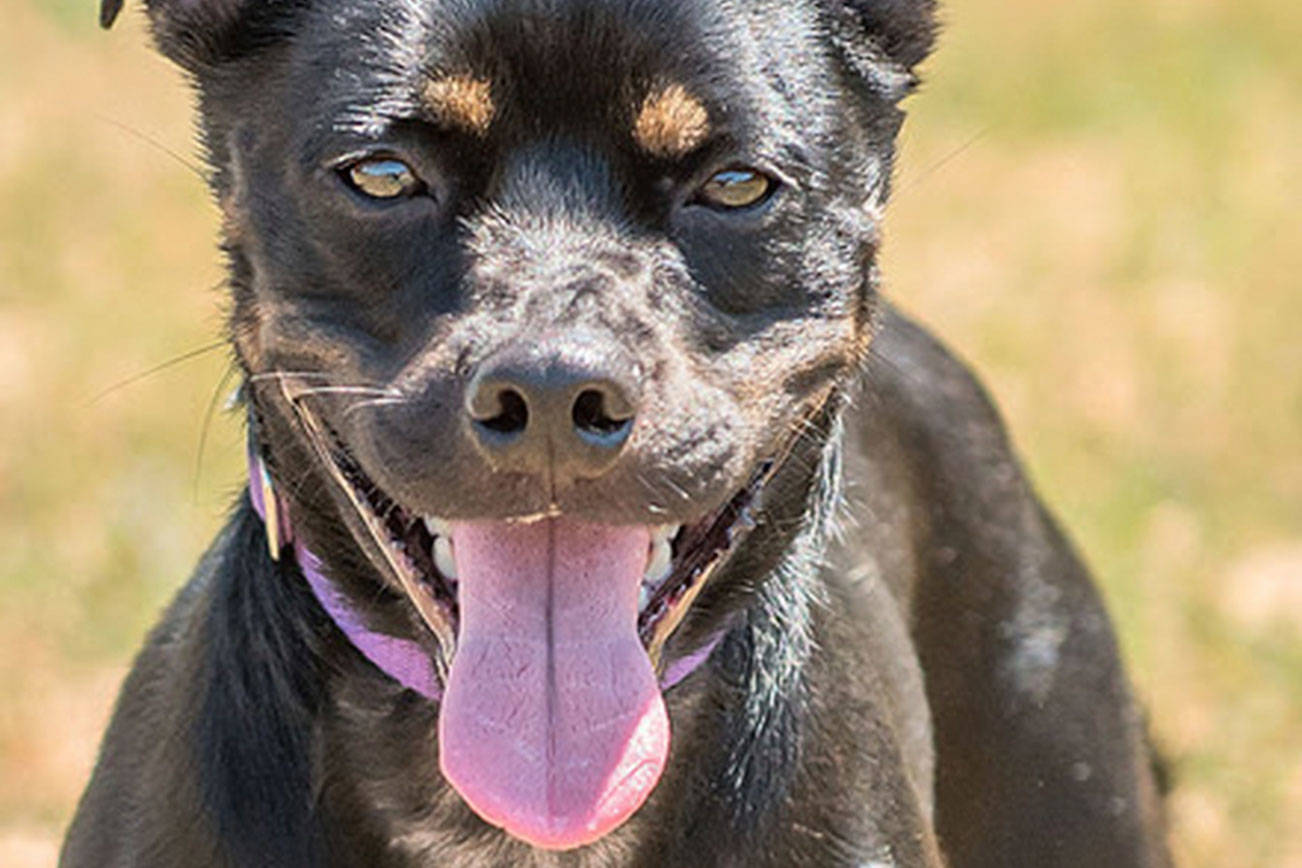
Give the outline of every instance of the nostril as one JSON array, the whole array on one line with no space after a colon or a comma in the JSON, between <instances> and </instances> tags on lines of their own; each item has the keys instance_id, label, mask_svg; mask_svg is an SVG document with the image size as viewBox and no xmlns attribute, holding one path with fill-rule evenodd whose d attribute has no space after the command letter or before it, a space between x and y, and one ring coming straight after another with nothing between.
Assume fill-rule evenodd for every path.
<instances>
[{"instance_id":1,"label":"nostril","mask_svg":"<svg viewBox=\"0 0 1302 868\"><path fill-rule=\"evenodd\" d=\"M633 420L631 416L620 418L612 417L605 393L594 389L583 390L577 397L572 408L572 419L575 427L582 435L586 435L604 445L616 445L621 442L631 428Z\"/></svg>"},{"instance_id":2,"label":"nostril","mask_svg":"<svg viewBox=\"0 0 1302 868\"><path fill-rule=\"evenodd\" d=\"M522 395L514 389L504 388L496 394L500 412L490 418L476 419L478 425L496 433L509 435L521 433L526 429L529 419L528 406Z\"/></svg>"}]
</instances>

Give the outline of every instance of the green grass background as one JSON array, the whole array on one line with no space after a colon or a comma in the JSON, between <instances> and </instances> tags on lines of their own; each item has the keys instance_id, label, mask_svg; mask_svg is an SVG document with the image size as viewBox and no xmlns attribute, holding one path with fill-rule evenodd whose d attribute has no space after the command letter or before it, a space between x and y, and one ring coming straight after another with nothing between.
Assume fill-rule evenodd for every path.
<instances>
[{"instance_id":1,"label":"green grass background","mask_svg":"<svg viewBox=\"0 0 1302 868\"><path fill-rule=\"evenodd\" d=\"M1302 866L1302 277L1297 198L1302 186L1302 5L1295 0L950 0L944 42L911 109L885 254L890 296L928 322L974 364L999 400L1036 481L1093 563L1119 625L1131 672L1177 775L1169 805L1176 848L1186 866ZM101 395L114 384L218 337L221 274L213 240L217 219L195 174L156 145L190 155L189 98L177 74L147 51L138 14L108 36L95 30L92 0L6 0L0 32L0 866L47 865L92 763L99 734L132 652L217 525L241 477L240 422L218 412L200 449L206 416L228 361L220 349Z\"/></svg>"}]
</instances>

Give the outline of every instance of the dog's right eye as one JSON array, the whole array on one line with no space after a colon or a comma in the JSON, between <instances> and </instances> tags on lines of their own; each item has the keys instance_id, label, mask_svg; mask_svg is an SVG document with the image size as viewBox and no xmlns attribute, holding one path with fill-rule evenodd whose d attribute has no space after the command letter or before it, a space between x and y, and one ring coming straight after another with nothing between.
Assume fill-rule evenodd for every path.
<instances>
[{"instance_id":1,"label":"dog's right eye","mask_svg":"<svg viewBox=\"0 0 1302 868\"><path fill-rule=\"evenodd\" d=\"M738 167L718 171L697 192L696 201L711 208L724 211L739 211L759 205L768 200L777 186L774 180L760 171L745 167Z\"/></svg>"},{"instance_id":2,"label":"dog's right eye","mask_svg":"<svg viewBox=\"0 0 1302 868\"><path fill-rule=\"evenodd\" d=\"M358 193L377 200L391 200L414 197L426 191L426 185L405 162L391 158L372 158L363 160L341 170L345 182Z\"/></svg>"}]
</instances>

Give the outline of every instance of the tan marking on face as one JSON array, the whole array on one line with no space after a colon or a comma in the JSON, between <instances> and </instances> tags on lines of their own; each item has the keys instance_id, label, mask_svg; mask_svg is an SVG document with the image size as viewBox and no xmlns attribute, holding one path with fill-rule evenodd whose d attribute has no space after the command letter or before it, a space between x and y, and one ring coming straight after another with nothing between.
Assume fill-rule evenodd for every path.
<instances>
[{"instance_id":1,"label":"tan marking on face","mask_svg":"<svg viewBox=\"0 0 1302 868\"><path fill-rule=\"evenodd\" d=\"M651 93L643 103L634 125L634 137L640 147L652 155L663 158L684 156L703 143L709 132L710 126L708 112L700 101L679 84L672 84Z\"/></svg>"},{"instance_id":2,"label":"tan marking on face","mask_svg":"<svg viewBox=\"0 0 1302 868\"><path fill-rule=\"evenodd\" d=\"M454 74L428 81L424 89L424 99L441 123L481 136L485 136L497 112L493 98L491 81L466 74Z\"/></svg>"}]
</instances>

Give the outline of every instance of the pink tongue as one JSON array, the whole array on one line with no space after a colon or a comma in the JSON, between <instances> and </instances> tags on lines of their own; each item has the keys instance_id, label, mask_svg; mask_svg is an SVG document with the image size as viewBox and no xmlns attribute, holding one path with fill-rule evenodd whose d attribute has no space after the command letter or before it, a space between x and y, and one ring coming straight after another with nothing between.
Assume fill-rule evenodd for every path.
<instances>
[{"instance_id":1,"label":"pink tongue","mask_svg":"<svg viewBox=\"0 0 1302 868\"><path fill-rule=\"evenodd\" d=\"M662 774L669 743L668 720L652 667L636 632L638 593L651 539L647 528L592 525L557 518L525 525L500 522L457 523L451 531L459 582L460 634L439 720L440 769L465 800L483 819L540 848L567 849L590 843L615 829L643 803Z\"/></svg>"}]
</instances>

